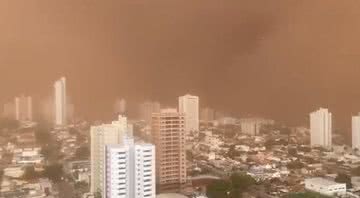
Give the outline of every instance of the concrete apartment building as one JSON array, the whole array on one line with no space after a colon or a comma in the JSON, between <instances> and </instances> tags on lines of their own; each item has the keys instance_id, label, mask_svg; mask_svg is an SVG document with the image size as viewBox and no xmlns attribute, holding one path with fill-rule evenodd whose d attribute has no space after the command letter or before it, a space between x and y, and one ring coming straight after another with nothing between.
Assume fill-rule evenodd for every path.
<instances>
[{"instance_id":1,"label":"concrete apartment building","mask_svg":"<svg viewBox=\"0 0 360 198\"><path fill-rule=\"evenodd\" d=\"M262 127L268 125L272 125L276 122L273 120L266 119L260 118L243 118L245 119L240 119L240 123L241 131L243 134L252 135L252 136L259 135Z\"/></svg>"},{"instance_id":2,"label":"concrete apartment building","mask_svg":"<svg viewBox=\"0 0 360 198\"><path fill-rule=\"evenodd\" d=\"M311 142L311 146L315 146L330 147L332 146L332 113L331 113L327 110L329 109L321 108L320 109L314 112L310 113L310 126Z\"/></svg>"},{"instance_id":3,"label":"concrete apartment building","mask_svg":"<svg viewBox=\"0 0 360 198\"><path fill-rule=\"evenodd\" d=\"M360 113L357 115L352 117L352 148L355 149L360 149Z\"/></svg>"},{"instance_id":4,"label":"concrete apartment building","mask_svg":"<svg viewBox=\"0 0 360 198\"><path fill-rule=\"evenodd\" d=\"M104 172L105 168L105 145L115 145L123 143L124 137L129 129L126 117L120 116L118 120L113 122L110 124L105 124L97 126L92 126L90 131L91 135L91 193L101 193L104 198L105 192L105 176Z\"/></svg>"},{"instance_id":5,"label":"concrete apartment building","mask_svg":"<svg viewBox=\"0 0 360 198\"><path fill-rule=\"evenodd\" d=\"M140 119L146 122L146 124L150 125L151 124L152 116L153 113L159 113L160 111L160 103L158 102L152 102L148 101L141 104L140 103L139 110L139 115Z\"/></svg>"},{"instance_id":6,"label":"concrete apartment building","mask_svg":"<svg viewBox=\"0 0 360 198\"><path fill-rule=\"evenodd\" d=\"M32 98L29 96L21 96L15 98L15 119L19 121L32 121L33 117L33 113Z\"/></svg>"},{"instance_id":7,"label":"concrete apartment building","mask_svg":"<svg viewBox=\"0 0 360 198\"><path fill-rule=\"evenodd\" d=\"M124 144L110 145L106 145L106 181L106 198L156 198L156 187L155 164L155 148L153 144L135 143L133 137L125 138Z\"/></svg>"},{"instance_id":8,"label":"concrete apartment building","mask_svg":"<svg viewBox=\"0 0 360 198\"><path fill-rule=\"evenodd\" d=\"M323 195L328 196L342 195L346 194L346 184L344 183L339 183L329 180L322 178L315 177L317 178L313 178L307 179L305 181L305 189L311 191L319 193Z\"/></svg>"},{"instance_id":9,"label":"concrete apartment building","mask_svg":"<svg viewBox=\"0 0 360 198\"><path fill-rule=\"evenodd\" d=\"M67 119L67 104L66 85L66 79L67 78L63 77L62 78L55 82L54 85L54 100L55 120L55 124L59 126L61 126L66 125Z\"/></svg>"},{"instance_id":10,"label":"concrete apartment building","mask_svg":"<svg viewBox=\"0 0 360 198\"><path fill-rule=\"evenodd\" d=\"M173 192L181 189L182 186L187 183L186 162L185 139L185 118L184 114L180 113L175 109L163 109L158 113L154 113L152 117L152 129L153 141L156 147L156 172L157 182L158 188L160 192Z\"/></svg>"},{"instance_id":11,"label":"concrete apartment building","mask_svg":"<svg viewBox=\"0 0 360 198\"><path fill-rule=\"evenodd\" d=\"M197 131L199 131L199 97L187 94L187 95L179 97L179 113L183 113L185 117L185 128L186 132Z\"/></svg>"}]
</instances>

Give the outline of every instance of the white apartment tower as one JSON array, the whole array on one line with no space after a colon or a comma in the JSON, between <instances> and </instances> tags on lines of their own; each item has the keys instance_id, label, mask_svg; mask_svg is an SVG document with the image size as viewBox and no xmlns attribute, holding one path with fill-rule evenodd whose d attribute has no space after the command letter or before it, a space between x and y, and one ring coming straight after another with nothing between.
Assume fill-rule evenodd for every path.
<instances>
[{"instance_id":1,"label":"white apartment tower","mask_svg":"<svg viewBox=\"0 0 360 198\"><path fill-rule=\"evenodd\" d=\"M67 99L66 92L66 79L67 78L63 77L62 78L54 83L54 96L55 116L55 124L60 126L65 125L66 125L67 117L67 113L66 111L67 109L66 104L67 106L67 102L66 97Z\"/></svg>"},{"instance_id":2,"label":"white apartment tower","mask_svg":"<svg viewBox=\"0 0 360 198\"><path fill-rule=\"evenodd\" d=\"M92 126L90 131L91 135L91 192L95 194L96 193L100 192L104 198L105 195L105 176L104 172L105 166L105 145L111 145L122 144L124 137L128 131L129 127L127 123L127 118L120 115L118 120L113 122L110 124L105 124L97 126Z\"/></svg>"},{"instance_id":3,"label":"white apartment tower","mask_svg":"<svg viewBox=\"0 0 360 198\"><path fill-rule=\"evenodd\" d=\"M187 94L187 95L179 97L179 113L183 113L185 116L185 129L187 132L194 131L199 131L199 97Z\"/></svg>"},{"instance_id":4,"label":"white apartment tower","mask_svg":"<svg viewBox=\"0 0 360 198\"><path fill-rule=\"evenodd\" d=\"M320 109L314 112L310 113L310 126L311 142L311 146L315 146L330 147L332 146L332 113L331 113L327 110L329 109L321 108Z\"/></svg>"},{"instance_id":5,"label":"white apartment tower","mask_svg":"<svg viewBox=\"0 0 360 198\"><path fill-rule=\"evenodd\" d=\"M352 117L352 148L355 149L360 149L360 113L357 115Z\"/></svg>"},{"instance_id":6,"label":"white apartment tower","mask_svg":"<svg viewBox=\"0 0 360 198\"><path fill-rule=\"evenodd\" d=\"M30 97L21 96L15 98L15 119L19 121L32 121L33 117L32 102L32 98Z\"/></svg>"},{"instance_id":7,"label":"white apartment tower","mask_svg":"<svg viewBox=\"0 0 360 198\"><path fill-rule=\"evenodd\" d=\"M105 198L156 198L156 187L155 164L155 149L154 145L148 144L135 144L133 138L125 138L124 144L110 145L106 145L106 181L105 179L106 191Z\"/></svg>"}]
</instances>

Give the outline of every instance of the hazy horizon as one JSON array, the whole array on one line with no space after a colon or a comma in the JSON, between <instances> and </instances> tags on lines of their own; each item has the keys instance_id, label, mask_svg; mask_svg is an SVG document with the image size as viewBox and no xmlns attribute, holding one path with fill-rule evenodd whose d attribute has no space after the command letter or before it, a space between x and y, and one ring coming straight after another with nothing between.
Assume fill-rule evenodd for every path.
<instances>
[{"instance_id":1,"label":"hazy horizon","mask_svg":"<svg viewBox=\"0 0 360 198\"><path fill-rule=\"evenodd\" d=\"M336 0L303 2L295 0L273 1L264 0L252 1L231 0L227 1L205 1L188 2L179 0L171 1L160 0L150 1L111 0L97 1L74 0L51 1L42 0L32 1L24 1L2 0L0 4L0 24L2 28L0 35L0 100L2 104L13 97L23 93L37 97L43 97L52 92L53 82L62 76L67 76L69 92L79 113L93 119L106 119L111 115L112 106L116 98L126 98L131 105L147 100L155 100L167 105L176 105L178 96L188 93L200 96L201 105L238 115L259 115L283 121L289 124L306 124L308 120L308 113L320 107L327 107L334 115L336 125L346 128L350 128L351 115L360 111L360 91L357 84L360 73L359 39L360 27L358 23L360 2L355 0L341 1Z\"/></svg>"}]
</instances>

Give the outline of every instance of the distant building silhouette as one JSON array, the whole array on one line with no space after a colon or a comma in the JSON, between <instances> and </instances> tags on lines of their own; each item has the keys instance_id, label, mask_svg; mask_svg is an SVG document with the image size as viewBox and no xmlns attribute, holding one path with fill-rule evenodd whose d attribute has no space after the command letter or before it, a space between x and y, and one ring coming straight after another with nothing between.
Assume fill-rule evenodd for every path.
<instances>
[{"instance_id":1,"label":"distant building silhouette","mask_svg":"<svg viewBox=\"0 0 360 198\"><path fill-rule=\"evenodd\" d=\"M311 146L315 146L330 147L332 146L332 113L331 113L327 110L329 109L321 108L320 109L314 112L310 113L310 126L311 142Z\"/></svg>"},{"instance_id":2,"label":"distant building silhouette","mask_svg":"<svg viewBox=\"0 0 360 198\"><path fill-rule=\"evenodd\" d=\"M360 113L357 115L352 117L352 148L355 149L360 149Z\"/></svg>"},{"instance_id":3,"label":"distant building silhouette","mask_svg":"<svg viewBox=\"0 0 360 198\"><path fill-rule=\"evenodd\" d=\"M62 78L54 83L54 99L55 119L55 125L61 126L66 125L67 121L67 104L66 79L67 78L63 77Z\"/></svg>"},{"instance_id":4,"label":"distant building silhouette","mask_svg":"<svg viewBox=\"0 0 360 198\"><path fill-rule=\"evenodd\" d=\"M17 97L15 99L15 119L19 121L32 121L33 119L33 107L32 98L33 97L21 95L23 96Z\"/></svg>"},{"instance_id":5,"label":"distant building silhouette","mask_svg":"<svg viewBox=\"0 0 360 198\"><path fill-rule=\"evenodd\" d=\"M201 121L206 123L211 122L215 120L215 110L207 107L208 108L205 108L201 109L200 118Z\"/></svg>"},{"instance_id":6,"label":"distant building silhouette","mask_svg":"<svg viewBox=\"0 0 360 198\"><path fill-rule=\"evenodd\" d=\"M183 113L185 116L185 129L187 132L194 131L199 131L199 97L187 94L187 95L179 97L179 113Z\"/></svg>"},{"instance_id":7,"label":"distant building silhouette","mask_svg":"<svg viewBox=\"0 0 360 198\"><path fill-rule=\"evenodd\" d=\"M153 113L159 113L161 107L159 102L152 102L148 101L141 104L140 105L139 110L139 114L140 120L142 120L146 122L146 123L150 125L151 124L152 116Z\"/></svg>"},{"instance_id":8,"label":"distant building silhouette","mask_svg":"<svg viewBox=\"0 0 360 198\"><path fill-rule=\"evenodd\" d=\"M118 99L115 101L114 108L114 113L117 115L126 115L127 111L127 104L126 100L122 98L123 99Z\"/></svg>"}]
</instances>

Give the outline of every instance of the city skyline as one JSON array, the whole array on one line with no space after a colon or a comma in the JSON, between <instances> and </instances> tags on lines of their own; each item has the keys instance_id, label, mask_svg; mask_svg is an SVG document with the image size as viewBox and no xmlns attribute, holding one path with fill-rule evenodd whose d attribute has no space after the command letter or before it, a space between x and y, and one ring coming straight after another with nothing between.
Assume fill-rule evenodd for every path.
<instances>
[{"instance_id":1,"label":"city skyline","mask_svg":"<svg viewBox=\"0 0 360 198\"><path fill-rule=\"evenodd\" d=\"M142 117L142 113L138 108L147 103L151 100L144 100L139 103L135 102L131 103L131 108L128 107L127 101L123 98L119 99L115 97L115 106L113 103L113 112L111 111L111 107L107 107L107 116L98 116L91 119L98 121L108 122L114 119L114 109L120 109L124 112L120 114L126 113L127 117L133 118L137 118ZM181 109L181 105L186 97L197 97L197 113L200 121L201 114L201 110L209 108L209 107L199 103L199 99L200 97L188 94L181 96L177 96L178 100L176 104L176 99L171 102L171 105L165 105L159 102L154 103L162 104L164 108L175 108L179 110ZM66 106L72 107L66 110L65 114L73 119L74 119L74 104L69 104L67 103L69 99L67 91L68 84L66 83L67 79L64 75L59 80L55 81L53 89L60 91L64 87L66 93L65 100ZM333 130L341 129L346 132L346 135L351 135L347 138L351 138L352 134L352 121L351 117L359 113L353 113L348 117L343 117L343 119L339 119L337 116L335 119L344 120L348 124L340 125L333 125ZM268 116L264 116L260 114L253 114L249 113L240 115L228 112L224 113L221 109L213 109L216 113L220 113L226 117L228 116L236 118L254 118L259 117L273 119ZM9 113L9 106L12 112L15 107L10 107L11 102L4 102L2 108L3 116L8 117L10 116L4 116ZM44 116L42 110L44 103L35 107L36 108L35 112L38 114L36 118L38 120L43 118L40 117ZM293 125L294 126L310 126L308 122L308 118L303 118L301 122ZM36 98L40 101L35 102L39 104L42 103L44 99L50 99L55 101L57 97L51 96L46 97ZM56 116L55 110L50 110L54 108L56 109L56 105L48 110L53 111L54 119ZM277 122L286 123L286 120L276 120ZM27 96L31 98L31 105L34 100L32 96ZM31 106L31 115L33 111L33 105ZM84 117L85 116L80 114L76 116ZM15 117L16 112L16 108L13 113ZM115 113L115 117L117 117L118 113ZM59 87L57 90L55 87ZM55 122L58 121L55 118ZM16 96L15 99L19 97ZM52 106L55 104L50 104Z\"/></svg>"},{"instance_id":2,"label":"city skyline","mask_svg":"<svg viewBox=\"0 0 360 198\"><path fill-rule=\"evenodd\" d=\"M127 1L83 2L58 1L52 2L41 0L35 4L29 2L22 4L12 1L4 0L0 12L4 31L0 35L1 51L0 68L1 78L5 83L0 83L0 101L4 102L13 96L23 93L36 97L46 95L50 83L61 76L67 76L70 83L68 87L80 114L92 118L109 118L110 112L103 107L112 106L113 100L119 96L124 97L129 101L155 100L171 106L174 97L187 93L198 95L205 105L238 115L249 114L260 115L293 124L306 123L306 114L313 109L322 106L328 107L337 117L337 125L351 129L348 117L360 110L360 94L356 88L359 71L356 40L359 30L356 19L360 17L356 9L360 2L353 1L342 2L331 0L325 4L318 0L310 2L289 1L272 3L265 1L258 3L246 1L209 2L188 4L182 1L167 2L162 5L161 1L137 3ZM139 34L154 21L160 25ZM182 16L181 11L188 10L188 16ZM339 10L332 15L326 14L335 9ZM182 27L184 34L179 34L179 27ZM133 18L132 23L128 24L127 18ZM18 11L22 13L25 17L17 16ZM142 14L136 15L136 10L140 10ZM335 31L331 30L336 26L341 26ZM97 104L92 104L92 100L96 100Z\"/></svg>"},{"instance_id":3,"label":"city skyline","mask_svg":"<svg viewBox=\"0 0 360 198\"><path fill-rule=\"evenodd\" d=\"M26 1L0 0L0 7L0 197L45 198L257 198L360 198L360 58L360 0L319 0L304 1L294 0L201 0L195 1L173 0L100 0L44 0Z\"/></svg>"}]
</instances>

